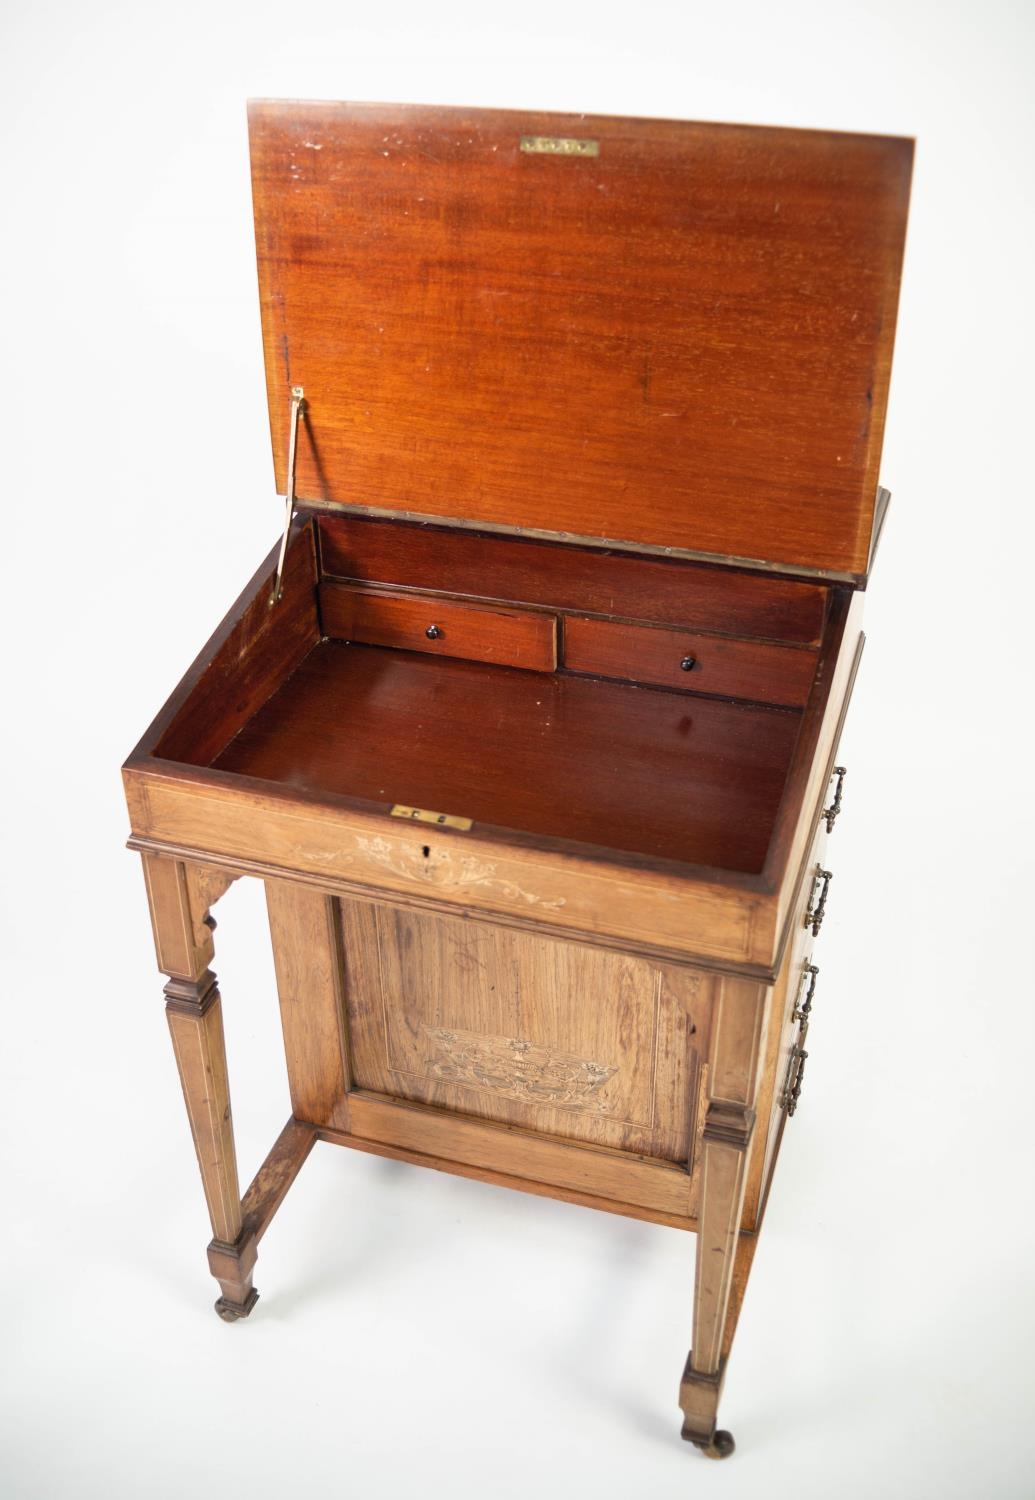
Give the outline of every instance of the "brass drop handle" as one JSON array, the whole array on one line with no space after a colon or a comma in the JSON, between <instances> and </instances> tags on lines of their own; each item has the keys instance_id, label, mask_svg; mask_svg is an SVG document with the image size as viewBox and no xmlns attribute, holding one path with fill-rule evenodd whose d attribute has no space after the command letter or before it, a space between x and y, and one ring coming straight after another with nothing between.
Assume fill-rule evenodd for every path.
<instances>
[{"instance_id":1,"label":"brass drop handle","mask_svg":"<svg viewBox=\"0 0 1035 1500\"><path fill-rule=\"evenodd\" d=\"M810 1016L814 997L819 970L813 963L803 965L802 975L791 1020L807 1024ZM806 992L802 1000L802 991Z\"/></svg>"},{"instance_id":2,"label":"brass drop handle","mask_svg":"<svg viewBox=\"0 0 1035 1500\"><path fill-rule=\"evenodd\" d=\"M818 936L824 919L830 883L833 877L831 871L817 868L813 877L813 883L803 925L811 930L814 937Z\"/></svg>"},{"instance_id":3,"label":"brass drop handle","mask_svg":"<svg viewBox=\"0 0 1035 1500\"><path fill-rule=\"evenodd\" d=\"M779 1101L789 1118L794 1115L800 1097L804 1074L804 1065L809 1053L800 1045L792 1046L786 1082Z\"/></svg>"},{"instance_id":4,"label":"brass drop handle","mask_svg":"<svg viewBox=\"0 0 1035 1500\"><path fill-rule=\"evenodd\" d=\"M432 624L427 627L425 634L429 640L435 640L441 638L442 634L441 628L436 624Z\"/></svg>"},{"instance_id":5,"label":"brass drop handle","mask_svg":"<svg viewBox=\"0 0 1035 1500\"><path fill-rule=\"evenodd\" d=\"M834 766L831 775L837 778L834 796L831 805L823 809L822 815L826 821L826 830L829 835L832 831L842 808L844 782L847 771L845 766Z\"/></svg>"}]
</instances>

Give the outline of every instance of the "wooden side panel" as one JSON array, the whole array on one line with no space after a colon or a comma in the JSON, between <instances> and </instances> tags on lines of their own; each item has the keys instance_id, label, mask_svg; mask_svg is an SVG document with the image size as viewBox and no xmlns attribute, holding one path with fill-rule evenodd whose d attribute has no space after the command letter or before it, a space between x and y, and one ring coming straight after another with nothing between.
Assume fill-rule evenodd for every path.
<instances>
[{"instance_id":1,"label":"wooden side panel","mask_svg":"<svg viewBox=\"0 0 1035 1500\"><path fill-rule=\"evenodd\" d=\"M321 1127L329 1124L344 1129L348 1122L344 1096L349 1083L341 985L340 935L337 902L322 893L294 882L267 880L266 893L280 1003L293 1113L296 1119Z\"/></svg>"},{"instance_id":2,"label":"wooden side panel","mask_svg":"<svg viewBox=\"0 0 1035 1500\"><path fill-rule=\"evenodd\" d=\"M800 873L817 826L819 812L837 752L837 747L866 640L861 630L864 594L833 590L828 631L808 704L803 712L800 733L791 760L775 830L767 858L767 870L779 875L778 927L782 929L799 884Z\"/></svg>"},{"instance_id":3,"label":"wooden side panel","mask_svg":"<svg viewBox=\"0 0 1035 1500\"><path fill-rule=\"evenodd\" d=\"M765 1062L758 1098L758 1122L753 1141L745 1203L745 1226L752 1229L758 1228L764 1204L764 1193L772 1171L784 1119L779 1100L786 1079L790 1048L797 1033L797 1023L791 1018L802 986L804 965L811 960L814 939L810 928L805 928L803 920L813 887L815 872L823 866L827 838L825 826L821 821L811 848L793 910L791 932L780 973L774 991Z\"/></svg>"},{"instance_id":4,"label":"wooden side panel","mask_svg":"<svg viewBox=\"0 0 1035 1500\"><path fill-rule=\"evenodd\" d=\"M707 1055L713 978L701 972L479 923L358 901L342 902L348 1017L353 1074L359 1088L498 1122L686 1165L692 1158L701 1057Z\"/></svg>"},{"instance_id":5,"label":"wooden side panel","mask_svg":"<svg viewBox=\"0 0 1035 1500\"><path fill-rule=\"evenodd\" d=\"M294 536L287 554L282 597L274 608L269 607L270 579L262 569L259 574L192 667L181 689L190 687L167 721L159 719L153 743L142 742L149 753L198 765L208 765L270 697L320 639L317 611L315 544L310 526Z\"/></svg>"}]
</instances>

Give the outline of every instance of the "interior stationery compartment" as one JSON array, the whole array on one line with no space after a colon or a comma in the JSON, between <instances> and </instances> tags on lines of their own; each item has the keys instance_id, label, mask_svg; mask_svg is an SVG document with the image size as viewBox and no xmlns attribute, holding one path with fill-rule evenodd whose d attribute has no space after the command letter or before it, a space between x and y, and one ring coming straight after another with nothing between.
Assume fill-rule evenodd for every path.
<instances>
[{"instance_id":1,"label":"interior stationery compartment","mask_svg":"<svg viewBox=\"0 0 1035 1500\"><path fill-rule=\"evenodd\" d=\"M312 796L348 801L389 814L403 809L560 848L568 844L757 877L765 868L793 768L822 709L826 659L837 647L844 618L838 594L822 585L749 575L673 560L364 519L319 517L306 521L290 550L283 597L271 606L266 583L259 585L235 628L211 651L171 722L145 747L147 754Z\"/></svg>"}]
</instances>

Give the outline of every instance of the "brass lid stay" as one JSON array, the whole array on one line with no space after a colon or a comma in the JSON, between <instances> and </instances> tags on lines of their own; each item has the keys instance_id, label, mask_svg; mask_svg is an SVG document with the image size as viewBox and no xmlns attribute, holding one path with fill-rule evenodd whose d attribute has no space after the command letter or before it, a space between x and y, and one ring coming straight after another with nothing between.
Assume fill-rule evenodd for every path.
<instances>
[{"instance_id":1,"label":"brass lid stay","mask_svg":"<svg viewBox=\"0 0 1035 1500\"><path fill-rule=\"evenodd\" d=\"M282 594L283 576L288 540L295 507L296 482L295 478L298 428L300 419L304 417L306 406L303 387L294 385L291 389L291 404L289 422L289 434L285 512L284 526L274 584L269 600L270 608L278 602Z\"/></svg>"}]
</instances>

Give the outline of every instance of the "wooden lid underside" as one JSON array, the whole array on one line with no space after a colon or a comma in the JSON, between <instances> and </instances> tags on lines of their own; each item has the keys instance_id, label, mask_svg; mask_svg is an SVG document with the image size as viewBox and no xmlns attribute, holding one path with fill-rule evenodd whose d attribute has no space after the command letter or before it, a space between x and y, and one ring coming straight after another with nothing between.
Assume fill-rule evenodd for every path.
<instances>
[{"instance_id":1,"label":"wooden lid underside","mask_svg":"<svg viewBox=\"0 0 1035 1500\"><path fill-rule=\"evenodd\" d=\"M407 106L258 102L249 106L257 248L272 435L278 487L285 491L290 387L304 386L308 413L299 439L297 493L301 502L691 554L852 579L865 576L870 550L912 157L910 141L807 131ZM522 137L594 143L564 150L522 148Z\"/></svg>"}]
</instances>

